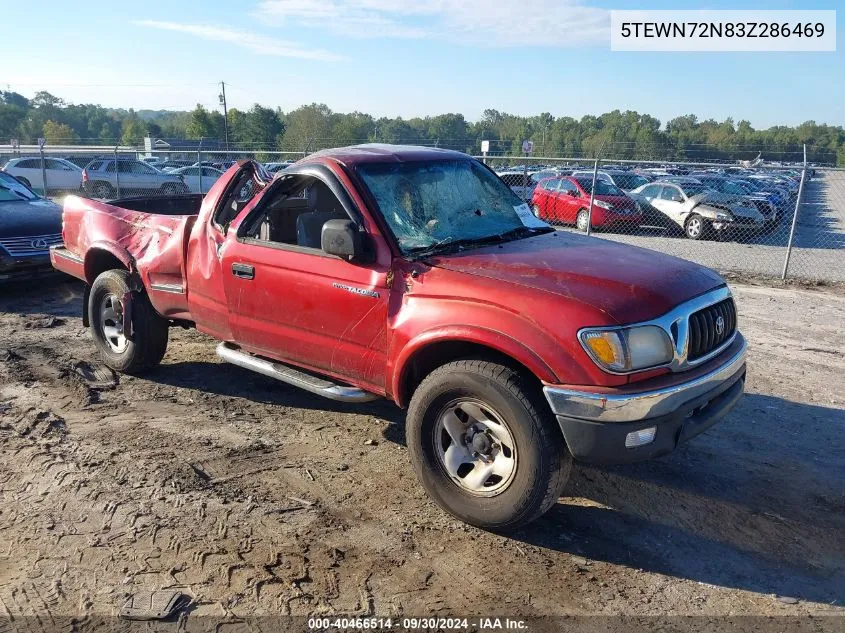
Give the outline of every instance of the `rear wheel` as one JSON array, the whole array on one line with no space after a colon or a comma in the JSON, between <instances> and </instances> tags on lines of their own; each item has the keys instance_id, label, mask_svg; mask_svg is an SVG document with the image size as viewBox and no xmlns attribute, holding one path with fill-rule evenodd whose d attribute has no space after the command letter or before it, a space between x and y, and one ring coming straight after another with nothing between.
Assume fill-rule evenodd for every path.
<instances>
[{"instance_id":1,"label":"rear wheel","mask_svg":"<svg viewBox=\"0 0 845 633\"><path fill-rule=\"evenodd\" d=\"M707 226L704 219L699 215L695 214L691 214L687 219L684 225L685 234L689 239L698 240L702 239L706 232Z\"/></svg>"},{"instance_id":2,"label":"rear wheel","mask_svg":"<svg viewBox=\"0 0 845 633\"><path fill-rule=\"evenodd\" d=\"M576 226L581 232L586 232L589 222L589 215L587 209L580 209L576 217Z\"/></svg>"},{"instance_id":3,"label":"rear wheel","mask_svg":"<svg viewBox=\"0 0 845 633\"><path fill-rule=\"evenodd\" d=\"M164 195L177 195L185 192L185 187L174 183L167 183L162 186L161 190Z\"/></svg>"},{"instance_id":4,"label":"rear wheel","mask_svg":"<svg viewBox=\"0 0 845 633\"><path fill-rule=\"evenodd\" d=\"M109 199L115 197L115 191L113 187L108 183L104 182L96 182L92 187L92 194L94 198Z\"/></svg>"},{"instance_id":5,"label":"rear wheel","mask_svg":"<svg viewBox=\"0 0 845 633\"><path fill-rule=\"evenodd\" d=\"M131 291L128 272L124 270L108 270L97 277L91 287L89 298L90 327L92 336L106 365L117 371L132 374L141 373L157 365L165 355L168 339L168 322L156 313L145 294ZM125 322L127 313L131 320L131 332L126 331Z\"/></svg>"},{"instance_id":6,"label":"rear wheel","mask_svg":"<svg viewBox=\"0 0 845 633\"><path fill-rule=\"evenodd\" d=\"M568 478L572 460L556 422L535 387L518 372L499 364L480 360L460 360L440 367L423 380L411 399L407 423L408 450L417 477L430 496L444 509L464 522L486 529L504 531L521 527L545 513L557 500Z\"/></svg>"}]
</instances>

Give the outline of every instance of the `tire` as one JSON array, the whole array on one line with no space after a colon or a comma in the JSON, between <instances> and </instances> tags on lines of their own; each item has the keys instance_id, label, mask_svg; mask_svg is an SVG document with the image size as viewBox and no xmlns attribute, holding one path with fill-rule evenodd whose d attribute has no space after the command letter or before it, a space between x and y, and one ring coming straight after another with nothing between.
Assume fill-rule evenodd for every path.
<instances>
[{"instance_id":1,"label":"tire","mask_svg":"<svg viewBox=\"0 0 845 633\"><path fill-rule=\"evenodd\" d=\"M161 191L163 195L177 195L187 193L184 186L181 186L175 183L166 183L161 187Z\"/></svg>"},{"instance_id":2,"label":"tire","mask_svg":"<svg viewBox=\"0 0 845 633\"><path fill-rule=\"evenodd\" d=\"M581 232L586 232L589 221L589 212L585 209L580 209L576 217L576 226Z\"/></svg>"},{"instance_id":3,"label":"tire","mask_svg":"<svg viewBox=\"0 0 845 633\"><path fill-rule=\"evenodd\" d=\"M108 182L96 182L91 185L92 198L109 199L114 198L115 194L114 188Z\"/></svg>"},{"instance_id":4,"label":"tire","mask_svg":"<svg viewBox=\"0 0 845 633\"><path fill-rule=\"evenodd\" d=\"M412 465L419 480L432 499L445 510L462 521L484 529L503 532L519 528L538 518L556 503L569 476L572 459L556 422L538 390L519 373L502 365L481 360L459 360L442 366L427 376L412 395L407 418L407 444ZM477 445L479 438L494 454L493 465L500 461L505 467L489 477L484 475L484 463L477 459L467 472L466 461L475 459L470 453L477 449L484 451L486 447ZM466 441L476 421L482 418L493 433L475 433L468 449ZM465 458L460 468L449 470L450 451ZM460 426L462 444L454 443L447 427L455 431L455 420ZM470 476L478 468L481 485Z\"/></svg>"},{"instance_id":5,"label":"tire","mask_svg":"<svg viewBox=\"0 0 845 633\"><path fill-rule=\"evenodd\" d=\"M101 273L92 284L89 296L89 314L91 334L106 365L118 372L130 374L140 374L159 364L165 353L168 341L168 322L156 313L145 294L130 290L128 271L112 269ZM131 302L132 338L122 336L121 317L126 308L123 301L127 296Z\"/></svg>"},{"instance_id":6,"label":"tire","mask_svg":"<svg viewBox=\"0 0 845 633\"><path fill-rule=\"evenodd\" d=\"M706 221L699 214L691 214L684 223L684 232L687 238L694 240L699 240L703 238L707 231Z\"/></svg>"},{"instance_id":7,"label":"tire","mask_svg":"<svg viewBox=\"0 0 845 633\"><path fill-rule=\"evenodd\" d=\"M532 207L532 211L535 217L540 218L541 218L541 213L540 209L538 205L534 204Z\"/></svg>"}]
</instances>

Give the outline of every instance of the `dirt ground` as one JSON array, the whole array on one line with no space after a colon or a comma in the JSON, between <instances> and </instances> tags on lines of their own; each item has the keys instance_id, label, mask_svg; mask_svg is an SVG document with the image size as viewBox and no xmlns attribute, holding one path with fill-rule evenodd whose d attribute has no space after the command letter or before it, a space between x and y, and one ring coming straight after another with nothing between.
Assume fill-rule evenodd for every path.
<instances>
[{"instance_id":1,"label":"dirt ground","mask_svg":"<svg viewBox=\"0 0 845 633\"><path fill-rule=\"evenodd\" d=\"M560 615L564 614L845 615L845 308L845 293L735 285L742 328L750 343L748 393L729 418L669 456L653 462L604 470L577 466L563 498L546 517L508 539L459 524L430 502L414 479L404 444L403 412L389 404L339 405L218 361L212 340L192 331L174 330L164 364L145 378L92 376L99 359L79 316L82 286L64 281L36 288L11 287L0 292L0 617L116 614L128 595L144 588L181 587L194 598L197 614Z\"/></svg>"}]
</instances>

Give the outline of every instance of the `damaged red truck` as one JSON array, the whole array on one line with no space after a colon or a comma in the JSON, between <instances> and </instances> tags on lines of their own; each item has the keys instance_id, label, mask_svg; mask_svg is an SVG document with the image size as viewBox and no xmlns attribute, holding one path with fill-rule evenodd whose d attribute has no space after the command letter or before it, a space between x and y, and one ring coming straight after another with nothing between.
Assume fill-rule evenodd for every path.
<instances>
[{"instance_id":1,"label":"damaged red truck","mask_svg":"<svg viewBox=\"0 0 845 633\"><path fill-rule=\"evenodd\" d=\"M108 366L118 371L137 374L155 367L164 357L171 325L194 327L220 341L216 351L224 360L335 400L358 403L382 396L407 409L406 436L412 465L422 485L439 505L465 522L493 530L514 529L538 517L554 504L566 483L573 458L600 464L637 461L662 455L719 421L736 403L744 391L746 343L738 330L733 298L724 281L710 269L659 253L553 229L542 223L484 164L456 151L368 144L313 154L274 177L249 160L229 168L207 195L125 199L111 204L69 196L64 204L63 247L51 250L54 267L87 282L83 319Z\"/></svg>"}]
</instances>

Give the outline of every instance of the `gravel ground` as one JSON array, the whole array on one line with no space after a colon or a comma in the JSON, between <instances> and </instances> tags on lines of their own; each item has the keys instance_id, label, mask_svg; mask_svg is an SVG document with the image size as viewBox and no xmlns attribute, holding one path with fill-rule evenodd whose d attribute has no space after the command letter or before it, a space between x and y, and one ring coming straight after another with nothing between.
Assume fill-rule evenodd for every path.
<instances>
[{"instance_id":1,"label":"gravel ground","mask_svg":"<svg viewBox=\"0 0 845 633\"><path fill-rule=\"evenodd\" d=\"M403 413L385 402L350 407L323 400L217 361L212 340L192 331L175 330L163 365L145 378L113 377L98 368L96 352L79 318L82 286L62 281L45 288L5 288L0 302L0 616L52 618L116 613L128 595L143 589L181 587L195 599L195 614L561 615L566 614L845 615L845 398L841 390L845 366L845 296L841 293L735 285L742 327L750 343L748 393L729 418L664 459L605 470L577 466L561 501L544 519L508 539L456 523L431 503L413 478L404 444Z\"/></svg>"}]
</instances>

